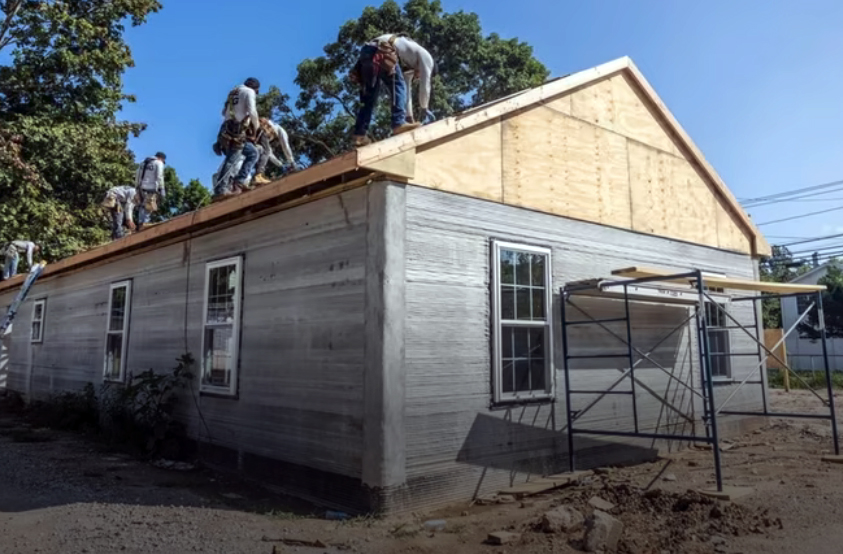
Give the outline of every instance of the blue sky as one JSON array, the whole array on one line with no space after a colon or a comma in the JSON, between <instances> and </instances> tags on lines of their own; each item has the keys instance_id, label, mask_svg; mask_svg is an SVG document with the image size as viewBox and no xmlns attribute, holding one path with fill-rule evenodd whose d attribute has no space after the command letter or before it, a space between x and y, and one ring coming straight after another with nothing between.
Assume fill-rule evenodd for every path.
<instances>
[{"instance_id":1,"label":"blue sky","mask_svg":"<svg viewBox=\"0 0 843 554\"><path fill-rule=\"evenodd\" d=\"M484 30L527 41L556 77L629 54L738 198L748 198L843 179L843 77L839 63L843 40L838 23L843 20L843 1L815 0L799 3L788 0L592 0L587 2L568 0L442 0L446 11L464 10L479 13ZM127 33L137 66L126 73L126 91L138 95L138 102L124 109L125 118L150 124L148 130L130 144L139 158L163 149L184 182L195 176L207 185L220 160L211 151L225 95L230 88L252 74L260 79L264 89L273 83L294 94L295 67L301 59L320 55L323 46L335 39L339 26L373 2L346 0L295 3L272 0L245 0L236 10L231 2L163 0L164 9L151 17L148 24ZM804 237L843 232L843 210L761 228L774 244L788 241L777 237ZM750 211L758 223L843 205L843 190L823 202L784 202ZM246 29L254 17L254 34Z\"/></svg>"}]
</instances>

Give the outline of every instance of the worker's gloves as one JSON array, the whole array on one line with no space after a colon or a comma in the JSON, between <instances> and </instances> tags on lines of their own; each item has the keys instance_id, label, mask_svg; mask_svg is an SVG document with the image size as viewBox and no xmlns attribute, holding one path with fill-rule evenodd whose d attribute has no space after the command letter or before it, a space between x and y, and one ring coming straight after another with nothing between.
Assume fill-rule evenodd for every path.
<instances>
[{"instance_id":1,"label":"worker's gloves","mask_svg":"<svg viewBox=\"0 0 843 554\"><path fill-rule=\"evenodd\" d=\"M433 113L429 109L424 111L422 120L422 124L428 124L434 122L436 118L435 117Z\"/></svg>"}]
</instances>

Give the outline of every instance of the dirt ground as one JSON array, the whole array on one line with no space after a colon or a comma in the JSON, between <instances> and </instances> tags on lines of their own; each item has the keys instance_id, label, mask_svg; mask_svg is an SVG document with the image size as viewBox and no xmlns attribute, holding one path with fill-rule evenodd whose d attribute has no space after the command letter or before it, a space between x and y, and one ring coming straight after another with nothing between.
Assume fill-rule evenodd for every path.
<instances>
[{"instance_id":1,"label":"dirt ground","mask_svg":"<svg viewBox=\"0 0 843 554\"><path fill-rule=\"evenodd\" d=\"M7 554L129 553L321 554L346 552L400 554L577 552L582 531L568 535L541 532L541 516L556 505L569 505L589 514L588 500L596 496L615 505L609 512L624 523L619 553L706 553L839 553L843 547L843 466L821 462L821 455L832 451L829 423L810 420L770 420L770 426L724 445L723 465L726 484L754 488L752 493L732 503L716 502L692 491L713 486L712 452L694 448L670 455L654 463L628 468L603 469L576 485L540 496L517 500L505 497L487 503L463 504L436 512L388 519L325 520L324 512L234 479L203 470L181 471L160 469L110 451L77 435L26 428L17 418L0 416L0 552ZM820 411L819 403L803 391L772 392L772 406L780 411ZM504 546L485 545L488 533L505 530L522 534L518 542ZM444 518L445 529L434 533L424 529L424 521Z\"/></svg>"}]
</instances>

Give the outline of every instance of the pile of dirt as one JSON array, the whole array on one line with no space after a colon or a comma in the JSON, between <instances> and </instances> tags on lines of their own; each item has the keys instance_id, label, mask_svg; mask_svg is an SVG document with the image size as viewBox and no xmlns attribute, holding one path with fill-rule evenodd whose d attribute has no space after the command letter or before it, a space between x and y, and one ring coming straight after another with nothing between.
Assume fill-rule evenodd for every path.
<instances>
[{"instance_id":1,"label":"pile of dirt","mask_svg":"<svg viewBox=\"0 0 843 554\"><path fill-rule=\"evenodd\" d=\"M736 504L721 502L694 491L673 493L658 489L643 490L628 484L605 483L601 486L580 491L562 502L577 508L586 513L590 511L589 502L595 495L615 506L608 512L624 523L624 531L618 546L618 552L622 554L638 554L650 552L699 552L724 551L730 538L753 533L765 533L769 530L782 528L782 520L769 516L768 510L758 510Z\"/></svg>"}]
</instances>

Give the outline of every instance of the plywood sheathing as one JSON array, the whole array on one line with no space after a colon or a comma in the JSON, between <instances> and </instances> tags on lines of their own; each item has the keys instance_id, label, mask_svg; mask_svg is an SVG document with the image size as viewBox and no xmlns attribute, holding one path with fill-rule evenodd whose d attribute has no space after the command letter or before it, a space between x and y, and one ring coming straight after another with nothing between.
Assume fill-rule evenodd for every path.
<instances>
[{"instance_id":1,"label":"plywood sheathing","mask_svg":"<svg viewBox=\"0 0 843 554\"><path fill-rule=\"evenodd\" d=\"M561 79L508 98L363 148L359 152L359 164L370 163L412 149L423 152L426 146L436 143L438 148L449 137L464 137L464 133L477 126L495 122L502 123L502 142L506 139L507 124L519 112L524 112L542 105L560 115L566 115L678 158L683 158L690 168L677 168L672 161L662 160L664 179L677 175L687 183L693 183L691 197L702 191L697 186L700 179L706 183L718 203L712 208L709 202L695 214L710 235L703 244L759 255L769 255L771 248L723 182L708 163L629 58L620 59ZM506 197L506 177L513 174L523 182L523 174L508 173L510 155L504 143L502 186ZM691 221L683 221L674 239L694 240L686 236L697 234ZM463 151L447 155L452 159L478 155L478 151ZM550 151L544 136L535 136L536 148L546 147L545 152ZM666 210L662 215L667 220L687 216ZM424 184L418 172L412 182ZM492 136L486 136L483 144L492 144ZM604 215L616 208L603 206ZM548 210L542 206L529 206L535 209ZM465 194L473 195L471 190L463 190ZM596 208L585 206L593 213ZM572 204L563 211L570 211Z\"/></svg>"}]
</instances>

